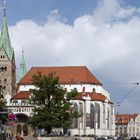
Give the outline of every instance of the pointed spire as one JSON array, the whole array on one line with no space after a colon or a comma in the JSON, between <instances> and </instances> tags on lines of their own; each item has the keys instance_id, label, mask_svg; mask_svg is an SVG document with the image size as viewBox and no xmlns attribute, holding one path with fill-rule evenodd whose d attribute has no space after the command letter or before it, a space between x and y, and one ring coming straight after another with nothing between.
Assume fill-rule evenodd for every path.
<instances>
[{"instance_id":1,"label":"pointed spire","mask_svg":"<svg viewBox=\"0 0 140 140\"><path fill-rule=\"evenodd\" d=\"M6 0L4 0L4 16L6 16Z\"/></svg>"},{"instance_id":2,"label":"pointed spire","mask_svg":"<svg viewBox=\"0 0 140 140\"><path fill-rule=\"evenodd\" d=\"M26 67L24 56L24 51L22 49L22 59L20 65L19 74L19 78L18 80L19 82L26 73L27 72Z\"/></svg>"},{"instance_id":3,"label":"pointed spire","mask_svg":"<svg viewBox=\"0 0 140 140\"><path fill-rule=\"evenodd\" d=\"M5 51L5 52L7 55L10 61L11 60L12 61L14 53L13 52L13 51L10 40L8 28L7 24L6 9L6 0L4 0L4 9L3 7L4 11L4 14L2 23L2 27L0 41L0 49L2 49L2 47Z\"/></svg>"}]
</instances>

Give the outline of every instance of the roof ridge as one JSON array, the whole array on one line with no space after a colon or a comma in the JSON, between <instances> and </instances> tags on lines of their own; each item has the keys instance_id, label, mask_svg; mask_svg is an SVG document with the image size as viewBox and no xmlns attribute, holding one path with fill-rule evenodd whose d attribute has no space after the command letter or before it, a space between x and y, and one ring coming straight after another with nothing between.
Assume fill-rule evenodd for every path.
<instances>
[{"instance_id":1,"label":"roof ridge","mask_svg":"<svg viewBox=\"0 0 140 140\"><path fill-rule=\"evenodd\" d=\"M64 68L69 67L76 67L87 68L87 66L34 66L30 68L61 68L66 67Z\"/></svg>"}]
</instances>

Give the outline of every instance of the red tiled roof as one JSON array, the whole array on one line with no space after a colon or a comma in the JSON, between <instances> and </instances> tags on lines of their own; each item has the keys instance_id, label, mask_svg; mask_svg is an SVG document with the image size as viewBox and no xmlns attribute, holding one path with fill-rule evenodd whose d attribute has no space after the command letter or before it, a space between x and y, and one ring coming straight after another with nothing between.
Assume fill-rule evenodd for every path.
<instances>
[{"instance_id":1,"label":"red tiled roof","mask_svg":"<svg viewBox=\"0 0 140 140\"><path fill-rule=\"evenodd\" d=\"M13 96L12 99L29 99L30 92L28 91L20 91L20 92Z\"/></svg>"},{"instance_id":2,"label":"red tiled roof","mask_svg":"<svg viewBox=\"0 0 140 140\"><path fill-rule=\"evenodd\" d=\"M100 93L78 93L80 94L76 97L74 98L77 100L83 100L83 98L81 97L86 96L90 96L92 101L103 101L104 102L106 98L105 96ZM11 98L13 99L29 99L30 92L28 91L20 91L20 92L16 94L16 95Z\"/></svg>"},{"instance_id":3,"label":"red tiled roof","mask_svg":"<svg viewBox=\"0 0 140 140\"><path fill-rule=\"evenodd\" d=\"M127 125L128 123L131 119L135 119L138 115L139 114L117 114L115 115L116 121L116 125Z\"/></svg>"},{"instance_id":4,"label":"red tiled roof","mask_svg":"<svg viewBox=\"0 0 140 140\"><path fill-rule=\"evenodd\" d=\"M69 66L67 67L32 67L25 75L20 81L18 84L21 85L32 84L32 80L31 80L33 75L37 74L37 72L41 72L42 74L46 74L46 75L52 72L55 72L57 77L59 77L59 80L60 84L78 84L76 83L83 84L92 84L101 85L103 84L99 81L97 79L89 70L87 67L83 66Z\"/></svg>"},{"instance_id":5,"label":"red tiled roof","mask_svg":"<svg viewBox=\"0 0 140 140\"><path fill-rule=\"evenodd\" d=\"M83 97L86 96L87 98L87 96L91 97L91 100L94 101L103 101L104 102L106 98L103 94L94 92L93 93L89 93L85 92L87 93L79 93L79 95L74 99L79 100L83 100Z\"/></svg>"}]
</instances>

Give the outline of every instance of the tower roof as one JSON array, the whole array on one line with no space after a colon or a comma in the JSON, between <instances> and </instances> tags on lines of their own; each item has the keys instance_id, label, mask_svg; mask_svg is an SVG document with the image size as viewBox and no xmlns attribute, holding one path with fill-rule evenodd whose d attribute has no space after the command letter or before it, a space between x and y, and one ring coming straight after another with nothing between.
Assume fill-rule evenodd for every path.
<instances>
[{"instance_id":1,"label":"tower roof","mask_svg":"<svg viewBox=\"0 0 140 140\"><path fill-rule=\"evenodd\" d=\"M18 81L22 80L21 79L26 73L27 72L26 67L24 56L24 51L22 51L22 59L20 65L19 73L19 77Z\"/></svg>"},{"instance_id":2,"label":"tower roof","mask_svg":"<svg viewBox=\"0 0 140 140\"><path fill-rule=\"evenodd\" d=\"M13 51L10 40L8 28L7 24L6 9L6 1L4 1L4 14L2 23L2 27L0 41L0 49L2 49L2 47L5 51L10 61L11 60L12 60L14 52L13 54Z\"/></svg>"}]
</instances>

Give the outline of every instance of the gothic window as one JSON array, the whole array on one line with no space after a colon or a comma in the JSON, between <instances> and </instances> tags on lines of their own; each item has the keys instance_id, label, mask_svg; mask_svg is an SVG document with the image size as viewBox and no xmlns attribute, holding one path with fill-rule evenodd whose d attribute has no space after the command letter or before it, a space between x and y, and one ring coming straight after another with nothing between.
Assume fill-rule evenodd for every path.
<instances>
[{"instance_id":1,"label":"gothic window","mask_svg":"<svg viewBox=\"0 0 140 140\"><path fill-rule=\"evenodd\" d=\"M113 125L114 120L113 119L114 109L112 105L111 108L111 117L112 121L111 119L112 123Z\"/></svg>"},{"instance_id":2,"label":"gothic window","mask_svg":"<svg viewBox=\"0 0 140 140\"><path fill-rule=\"evenodd\" d=\"M19 108L19 112L21 112L21 108Z\"/></svg>"},{"instance_id":3,"label":"gothic window","mask_svg":"<svg viewBox=\"0 0 140 140\"><path fill-rule=\"evenodd\" d=\"M94 128L95 124L94 122L95 120L95 115L94 117L95 113L94 115L95 111L93 104L91 104L90 109L90 127L93 128Z\"/></svg>"},{"instance_id":4,"label":"gothic window","mask_svg":"<svg viewBox=\"0 0 140 140\"><path fill-rule=\"evenodd\" d=\"M79 112L80 112L82 116L80 118L80 122L83 128L83 104L81 103L79 103Z\"/></svg>"},{"instance_id":5,"label":"gothic window","mask_svg":"<svg viewBox=\"0 0 140 140\"><path fill-rule=\"evenodd\" d=\"M4 67L4 70L7 71L7 67Z\"/></svg>"},{"instance_id":6,"label":"gothic window","mask_svg":"<svg viewBox=\"0 0 140 140\"><path fill-rule=\"evenodd\" d=\"M108 107L107 116L107 129L109 129L110 119L110 112Z\"/></svg>"},{"instance_id":7,"label":"gothic window","mask_svg":"<svg viewBox=\"0 0 140 140\"><path fill-rule=\"evenodd\" d=\"M3 56L2 54L0 58L5 58L4 54Z\"/></svg>"},{"instance_id":8,"label":"gothic window","mask_svg":"<svg viewBox=\"0 0 140 140\"><path fill-rule=\"evenodd\" d=\"M13 100L13 104L14 102L15 104L19 102L17 100Z\"/></svg>"},{"instance_id":9,"label":"gothic window","mask_svg":"<svg viewBox=\"0 0 140 140\"><path fill-rule=\"evenodd\" d=\"M90 114L88 113L86 113L86 127L90 127Z\"/></svg>"},{"instance_id":10,"label":"gothic window","mask_svg":"<svg viewBox=\"0 0 140 140\"><path fill-rule=\"evenodd\" d=\"M17 133L21 133L21 125L18 124L17 127Z\"/></svg>"},{"instance_id":11,"label":"gothic window","mask_svg":"<svg viewBox=\"0 0 140 140\"><path fill-rule=\"evenodd\" d=\"M100 108L99 104L95 103L95 119L97 124L97 128L100 128Z\"/></svg>"},{"instance_id":12,"label":"gothic window","mask_svg":"<svg viewBox=\"0 0 140 140\"><path fill-rule=\"evenodd\" d=\"M29 135L28 134L28 126L25 124L23 127L23 131L25 136Z\"/></svg>"},{"instance_id":13,"label":"gothic window","mask_svg":"<svg viewBox=\"0 0 140 140\"><path fill-rule=\"evenodd\" d=\"M104 124L106 119L105 112L106 114L105 108L105 104L103 104L103 122Z\"/></svg>"},{"instance_id":14,"label":"gothic window","mask_svg":"<svg viewBox=\"0 0 140 140\"><path fill-rule=\"evenodd\" d=\"M2 66L1 68L0 66L0 71L7 71L7 67Z\"/></svg>"},{"instance_id":15,"label":"gothic window","mask_svg":"<svg viewBox=\"0 0 140 140\"><path fill-rule=\"evenodd\" d=\"M74 128L78 128L78 118L74 118L73 123L74 121ZM74 112L78 112L78 106L75 102L74 107Z\"/></svg>"}]
</instances>

